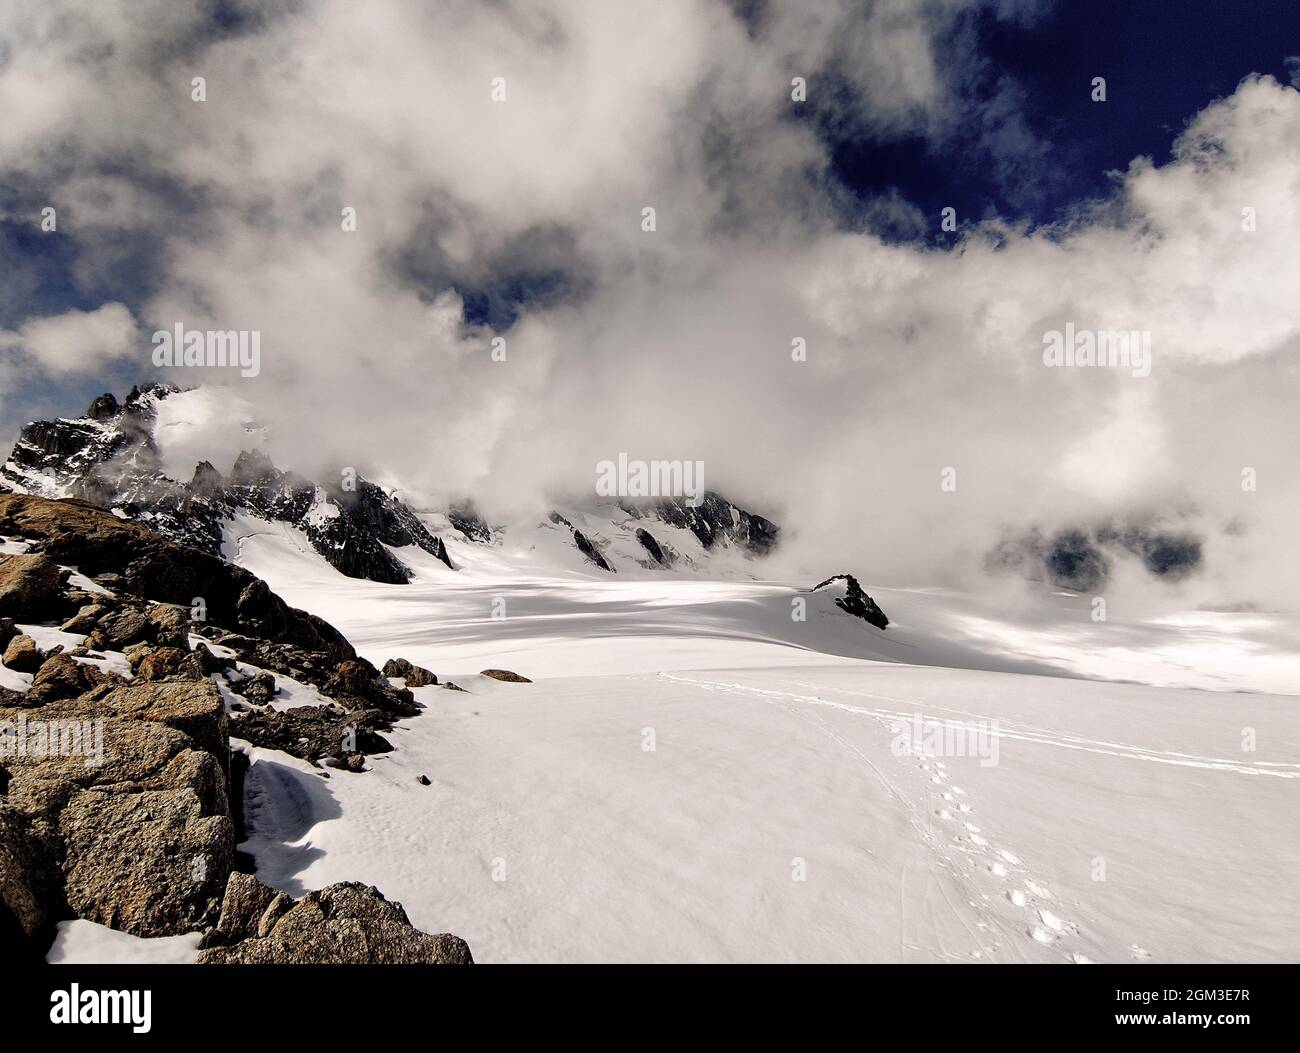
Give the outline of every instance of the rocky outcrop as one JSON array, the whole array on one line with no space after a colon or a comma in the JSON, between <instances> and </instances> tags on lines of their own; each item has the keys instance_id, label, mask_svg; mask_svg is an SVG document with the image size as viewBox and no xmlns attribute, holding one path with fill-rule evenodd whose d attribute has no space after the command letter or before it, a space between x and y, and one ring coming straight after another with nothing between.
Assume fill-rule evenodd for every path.
<instances>
[{"instance_id":1,"label":"rocky outcrop","mask_svg":"<svg viewBox=\"0 0 1300 1053\"><path fill-rule=\"evenodd\" d=\"M754 556L765 556L776 546L780 527L763 517L740 508L714 491L706 491L697 506L693 506L683 497L661 499L647 507L626 501L623 507L632 514L652 515L674 526L690 530L708 551L725 540Z\"/></svg>"},{"instance_id":2,"label":"rocky outcrop","mask_svg":"<svg viewBox=\"0 0 1300 1053\"><path fill-rule=\"evenodd\" d=\"M67 905L75 915L140 936L160 936L202 929L216 920L221 884L230 871L234 850L232 825L228 814L205 814L199 798L189 786L180 789L127 792L96 788L75 794L60 813L58 830L66 853L63 867Z\"/></svg>"},{"instance_id":3,"label":"rocky outcrop","mask_svg":"<svg viewBox=\"0 0 1300 1053\"><path fill-rule=\"evenodd\" d=\"M375 887L351 882L335 884L309 894L296 901L261 884L249 875L231 874L217 925L206 937L198 958L199 964L473 964L469 947L463 940L449 934L429 935L414 928L400 903L388 901Z\"/></svg>"},{"instance_id":4,"label":"rocky outcrop","mask_svg":"<svg viewBox=\"0 0 1300 1053\"><path fill-rule=\"evenodd\" d=\"M488 544L492 539L492 529L481 516L472 502L467 501L454 504L447 510L447 517L452 526L469 540Z\"/></svg>"},{"instance_id":5,"label":"rocky outcrop","mask_svg":"<svg viewBox=\"0 0 1300 1053\"><path fill-rule=\"evenodd\" d=\"M883 630L888 626L889 620L883 611L869 595L863 590L855 577L848 574L840 574L827 579L813 588L814 593L835 590L834 604L847 613Z\"/></svg>"},{"instance_id":6,"label":"rocky outcrop","mask_svg":"<svg viewBox=\"0 0 1300 1053\"><path fill-rule=\"evenodd\" d=\"M549 513L550 521L558 526L562 526L568 530L575 545L589 561L600 569L612 573L616 572L595 544L566 518L557 511L553 511Z\"/></svg>"},{"instance_id":7,"label":"rocky outcrop","mask_svg":"<svg viewBox=\"0 0 1300 1053\"><path fill-rule=\"evenodd\" d=\"M191 931L214 921L235 848L227 784L225 719L214 683L188 684L178 698L174 684L131 685L126 697L98 687L75 699L60 699L22 710L0 707L0 727L25 747L4 757L5 785L0 801L0 826L13 833L0 857L0 929L17 941L4 949L20 956L40 956L57 919L80 916L142 937Z\"/></svg>"},{"instance_id":8,"label":"rocky outcrop","mask_svg":"<svg viewBox=\"0 0 1300 1053\"><path fill-rule=\"evenodd\" d=\"M646 529L638 527L635 532L638 543L643 547L653 561L660 566L668 567L672 566L674 559Z\"/></svg>"},{"instance_id":9,"label":"rocky outcrop","mask_svg":"<svg viewBox=\"0 0 1300 1053\"><path fill-rule=\"evenodd\" d=\"M230 679L228 683L229 690L239 695L247 702L254 706L264 706L269 704L278 692L278 686L273 675L265 672L260 672L252 676L240 679Z\"/></svg>"},{"instance_id":10,"label":"rocky outcrop","mask_svg":"<svg viewBox=\"0 0 1300 1053\"><path fill-rule=\"evenodd\" d=\"M56 564L73 565L90 577L109 581L110 586L128 593L188 609L202 601L203 619L273 641L351 659L356 654L341 634L323 620L287 605L260 578L213 555L169 541L156 533L78 500L55 501L29 495L0 494L0 533L20 536L30 541L33 549ZM157 621L143 627L134 614L121 623L110 621L111 640L124 645L138 635L140 639L156 638L161 626Z\"/></svg>"},{"instance_id":11,"label":"rocky outcrop","mask_svg":"<svg viewBox=\"0 0 1300 1053\"><path fill-rule=\"evenodd\" d=\"M208 461L199 462L189 482L168 478L152 434L158 403L178 393L174 387L158 384L134 389L121 406L110 393L97 397L80 420L37 421L27 425L0 471L0 480L12 489L40 495L77 498L144 524L171 540L220 556L224 525L237 511L296 526L327 561L345 575L388 583L406 583L412 575L408 567L388 549L415 545L451 567L445 547L403 502L348 469L322 484L279 469L259 450L242 451L227 479Z\"/></svg>"},{"instance_id":12,"label":"rocky outcrop","mask_svg":"<svg viewBox=\"0 0 1300 1053\"><path fill-rule=\"evenodd\" d=\"M35 641L27 634L17 634L11 638L4 652L2 660L4 665L17 672L36 673L46 656L37 648Z\"/></svg>"},{"instance_id":13,"label":"rocky outcrop","mask_svg":"<svg viewBox=\"0 0 1300 1053\"><path fill-rule=\"evenodd\" d=\"M102 685L112 686L124 682L119 675L101 669L89 662L78 661L68 654L60 653L45 659L35 674L31 687L25 698L25 705L42 705L50 702L78 697Z\"/></svg>"},{"instance_id":14,"label":"rocky outcrop","mask_svg":"<svg viewBox=\"0 0 1300 1053\"><path fill-rule=\"evenodd\" d=\"M358 770L364 765L364 755L389 752L393 747L380 733L391 729L392 723L379 712L368 710L347 710L340 706L300 706L285 710L259 709L240 716L233 724L234 734L258 747L279 750L315 764L331 758L340 765Z\"/></svg>"},{"instance_id":15,"label":"rocky outcrop","mask_svg":"<svg viewBox=\"0 0 1300 1053\"><path fill-rule=\"evenodd\" d=\"M0 617L13 617L21 614L29 620L43 620L59 616L66 605L62 595L62 586L69 576L69 572L60 568L57 563L39 553L0 555Z\"/></svg>"},{"instance_id":16,"label":"rocky outcrop","mask_svg":"<svg viewBox=\"0 0 1300 1053\"><path fill-rule=\"evenodd\" d=\"M0 533L24 538L32 550L0 564L0 583L10 616L0 618L0 640L6 664L33 674L28 690L0 690L0 865L0 958L11 961L42 959L58 921L79 916L141 937L164 936L220 927L231 899L243 768L231 764L230 735L361 772L367 754L391 748L379 732L420 709L409 690L391 685L327 623L289 607L256 577L205 553L181 546L82 502L3 494L0 498ZM230 924L212 946L213 961L469 961L468 949L457 938L414 931L401 908L362 886L339 885L295 902L281 895L274 919L260 909L258 932ZM314 684L331 702L277 712L267 705L277 688L268 666ZM54 618L86 644L43 653L19 626ZM93 594L68 584L71 564L114 592ZM105 649L122 652L133 675L129 680L107 668ZM225 647L243 659L258 659L261 670L237 670ZM220 683L230 686L230 716Z\"/></svg>"},{"instance_id":17,"label":"rocky outcrop","mask_svg":"<svg viewBox=\"0 0 1300 1053\"><path fill-rule=\"evenodd\" d=\"M387 677L403 679L406 687L410 688L435 685L439 682L437 676L429 670L413 664L404 658L389 659L382 668L382 674Z\"/></svg>"},{"instance_id":18,"label":"rocky outcrop","mask_svg":"<svg viewBox=\"0 0 1300 1053\"><path fill-rule=\"evenodd\" d=\"M603 570L613 573L614 569L588 537L574 527L571 532L575 545L593 564Z\"/></svg>"}]
</instances>

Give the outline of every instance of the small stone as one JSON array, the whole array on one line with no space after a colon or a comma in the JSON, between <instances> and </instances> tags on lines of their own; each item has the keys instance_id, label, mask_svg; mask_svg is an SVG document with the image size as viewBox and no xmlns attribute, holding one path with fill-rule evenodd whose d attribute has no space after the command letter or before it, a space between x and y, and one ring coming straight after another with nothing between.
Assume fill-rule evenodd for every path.
<instances>
[{"instance_id":1,"label":"small stone","mask_svg":"<svg viewBox=\"0 0 1300 1053\"><path fill-rule=\"evenodd\" d=\"M504 682L519 683L531 683L532 681L527 678L508 670L496 669L481 670L480 675Z\"/></svg>"}]
</instances>

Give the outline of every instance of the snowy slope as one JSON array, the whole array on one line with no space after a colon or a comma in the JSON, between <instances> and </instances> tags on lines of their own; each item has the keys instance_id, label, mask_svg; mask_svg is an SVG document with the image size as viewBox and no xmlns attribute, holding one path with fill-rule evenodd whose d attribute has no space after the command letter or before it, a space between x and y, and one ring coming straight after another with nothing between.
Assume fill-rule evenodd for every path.
<instances>
[{"instance_id":1,"label":"snowy slope","mask_svg":"<svg viewBox=\"0 0 1300 1053\"><path fill-rule=\"evenodd\" d=\"M417 689L428 710L398 728L393 754L371 758L372 772L320 774L284 755L256 751L248 780L250 844L263 879L295 893L347 878L371 881L402 902L418 927L464 934L480 961L548 960L980 961L1293 960L1300 955L1300 846L1288 834L1300 795L1300 708L1290 692L1300 682L1294 624L1270 616L1197 614L1158 623L1091 622L1083 599L1057 596L1054 606L1001 609L995 601L937 591L868 590L892 618L884 634L809 596L807 622L791 620L791 600L809 585L606 573L563 564L543 575L539 544L453 546L454 570L403 551L417 578L401 587L339 577L287 529L258 524L228 542L229 552L293 603L331 619L372 662L405 656L467 690ZM898 749L898 729L912 719L983 730L996 745L996 765L972 756L917 757ZM512 668L537 682L505 685L476 675L485 666ZM1068 678L1080 675L1149 681L1145 684ZM1257 749L1243 751L1244 729L1254 729Z\"/></svg>"}]
</instances>

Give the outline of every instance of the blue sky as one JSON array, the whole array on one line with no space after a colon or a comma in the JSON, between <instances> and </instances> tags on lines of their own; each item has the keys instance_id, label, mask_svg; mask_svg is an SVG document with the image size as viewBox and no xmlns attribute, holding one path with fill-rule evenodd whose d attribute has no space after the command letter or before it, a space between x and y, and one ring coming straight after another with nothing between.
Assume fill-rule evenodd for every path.
<instances>
[{"instance_id":1,"label":"blue sky","mask_svg":"<svg viewBox=\"0 0 1300 1053\"><path fill-rule=\"evenodd\" d=\"M963 96L963 114L955 128L937 139L924 134L886 135L843 134L833 118L824 120L835 175L857 200L895 188L927 216L953 205L964 222L991 214L1043 224L1061 219L1072 204L1112 192L1108 174L1144 154L1159 164L1168 161L1170 146L1188 120L1212 100L1230 94L1248 73L1269 73L1284 81L1291 75L1285 60L1300 51L1300 4L1284 0L1225 3L1220 0L1090 0L1052 3L1025 20L1003 18L987 8L972 12L959 27L977 40L979 68ZM979 123L997 86L1008 81L1016 87L1015 114L1022 119L1027 140L981 147ZM1099 104L1090 98L1093 77L1106 79L1107 101ZM1012 154L1023 160L1023 167L1004 173L998 165ZM846 223L852 224L863 212L846 209Z\"/></svg>"}]
</instances>

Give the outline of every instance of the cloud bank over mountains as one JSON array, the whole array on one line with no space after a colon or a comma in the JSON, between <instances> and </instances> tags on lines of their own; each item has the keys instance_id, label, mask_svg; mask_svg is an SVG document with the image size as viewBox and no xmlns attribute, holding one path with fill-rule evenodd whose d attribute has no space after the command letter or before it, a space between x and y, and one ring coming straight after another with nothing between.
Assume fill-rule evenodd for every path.
<instances>
[{"instance_id":1,"label":"cloud bank over mountains","mask_svg":"<svg viewBox=\"0 0 1300 1053\"><path fill-rule=\"evenodd\" d=\"M965 90L984 67L970 15L1032 21L1042 6L1025 2L853 3L444 4L315 2L70 4L46 0L9 5L0 25L0 178L8 221L57 209L57 231L33 236L71 240L78 307L4 320L0 388L10 425L21 383L131 366L150 379L151 332L174 326L261 331L261 372L172 370L160 379L228 386L262 423L275 461L310 472L341 463L502 511L593 488L597 462L628 456L705 461L710 484L780 522L826 574L851 569L866 581L927 582L975 565L1008 525L1054 527L1109 517L1164 517L1206 536L1204 599L1294 604L1300 573L1290 556L1300 506L1297 467L1300 324L1300 90L1256 75L1190 118L1163 167L1139 157L1113 177L1113 193L1043 227L1020 217L964 217L945 241L900 191L858 203L864 222L847 226L824 135L791 101L792 77L835 97L829 111L846 135L965 136L1012 180L1051 169L1051 151L1018 119L1013 82L973 109ZM1149 332L1152 372L1044 366L1044 333L1066 328ZM881 218L928 234L904 241L874 231Z\"/></svg>"}]
</instances>

